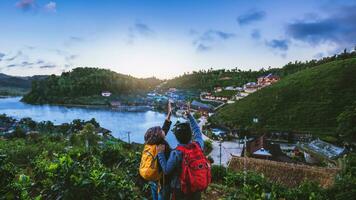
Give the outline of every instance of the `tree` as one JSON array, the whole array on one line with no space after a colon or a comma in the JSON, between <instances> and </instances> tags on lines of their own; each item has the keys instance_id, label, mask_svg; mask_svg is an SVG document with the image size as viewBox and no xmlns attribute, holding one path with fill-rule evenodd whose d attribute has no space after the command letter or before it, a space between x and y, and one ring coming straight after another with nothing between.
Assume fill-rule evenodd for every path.
<instances>
[{"instance_id":1,"label":"tree","mask_svg":"<svg viewBox=\"0 0 356 200\"><path fill-rule=\"evenodd\" d=\"M88 123L86 124L85 124L83 128L79 133L80 137L81 137L83 142L85 143L85 146L88 150L88 148L95 147L97 145L100 138L100 136L96 133L94 124Z\"/></svg>"}]
</instances>

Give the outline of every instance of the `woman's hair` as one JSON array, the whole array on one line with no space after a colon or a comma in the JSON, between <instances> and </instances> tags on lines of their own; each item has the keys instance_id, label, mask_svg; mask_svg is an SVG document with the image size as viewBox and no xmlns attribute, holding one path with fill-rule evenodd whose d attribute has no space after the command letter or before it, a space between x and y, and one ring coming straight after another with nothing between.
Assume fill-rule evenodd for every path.
<instances>
[{"instance_id":1,"label":"woman's hair","mask_svg":"<svg viewBox=\"0 0 356 200\"><path fill-rule=\"evenodd\" d=\"M156 127L152 127L147 130L144 137L145 143L146 144L154 145L155 144L163 144L165 139L162 133L162 128L159 126L154 126Z\"/></svg>"}]
</instances>

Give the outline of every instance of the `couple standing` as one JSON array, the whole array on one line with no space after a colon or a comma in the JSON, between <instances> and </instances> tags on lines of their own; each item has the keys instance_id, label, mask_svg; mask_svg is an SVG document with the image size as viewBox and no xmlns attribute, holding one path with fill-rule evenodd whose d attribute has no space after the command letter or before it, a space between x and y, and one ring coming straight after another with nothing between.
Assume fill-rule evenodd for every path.
<instances>
[{"instance_id":1,"label":"couple standing","mask_svg":"<svg viewBox=\"0 0 356 200\"><path fill-rule=\"evenodd\" d=\"M149 181L153 200L190 200L201 199L201 192L206 189L211 181L211 176L210 165L203 153L204 146L204 142L202 137L202 133L196 121L191 114L189 109L184 113L189 121L183 123L177 122L172 130L178 142L176 149L171 149L165 138L170 128L172 122L170 120L172 110L170 102L168 102L168 110L167 117L162 128L158 126L154 127L148 129L145 135L145 145L141 160L140 169L140 174L144 179Z\"/></svg>"}]
</instances>

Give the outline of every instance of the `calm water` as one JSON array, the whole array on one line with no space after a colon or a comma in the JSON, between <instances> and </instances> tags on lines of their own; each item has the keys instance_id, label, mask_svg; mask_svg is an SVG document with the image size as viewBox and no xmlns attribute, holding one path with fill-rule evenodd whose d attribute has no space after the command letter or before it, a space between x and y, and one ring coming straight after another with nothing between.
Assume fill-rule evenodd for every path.
<instances>
[{"instance_id":1,"label":"calm water","mask_svg":"<svg viewBox=\"0 0 356 200\"><path fill-rule=\"evenodd\" d=\"M127 141L127 132L130 131L130 138L132 142L143 143L143 138L144 134L149 127L161 125L163 124L165 118L165 114L152 111L142 112L121 112L109 109L101 108L85 108L71 107L47 105L31 105L20 102L21 97L13 97L9 98L0 98L0 114L4 114L18 119L26 117L29 117L36 121L51 121L55 124L68 123L75 119L89 120L94 117L99 122L101 126L112 131L113 136L121 139ZM173 148L176 144L176 141L173 134L170 131L167 136L168 141ZM172 117L173 125L177 119Z\"/></svg>"}]
</instances>

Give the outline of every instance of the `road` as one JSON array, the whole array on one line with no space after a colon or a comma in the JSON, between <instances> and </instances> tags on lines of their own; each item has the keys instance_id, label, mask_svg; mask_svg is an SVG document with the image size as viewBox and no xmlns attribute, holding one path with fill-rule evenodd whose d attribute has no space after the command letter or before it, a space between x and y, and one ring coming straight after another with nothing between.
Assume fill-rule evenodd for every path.
<instances>
[{"instance_id":1,"label":"road","mask_svg":"<svg viewBox=\"0 0 356 200\"><path fill-rule=\"evenodd\" d=\"M201 96L206 93L201 93L200 96L200 100L204 102L204 101L209 102L213 102L220 103L220 105L216 107L214 107L214 109L215 111L221 107L225 105L225 102L217 100L216 100L205 99Z\"/></svg>"},{"instance_id":2,"label":"road","mask_svg":"<svg viewBox=\"0 0 356 200\"><path fill-rule=\"evenodd\" d=\"M222 165L226 167L233 154L235 156L240 156L242 151L243 146L241 143L240 145L238 141L223 141L225 142L221 142L221 165ZM213 158L215 166L216 165L220 165L220 141L218 141L212 140L212 144L213 148L212 152L209 155ZM204 125L207 121L206 117L201 117L200 120L199 125L202 131L203 124ZM203 138L204 140L208 140L209 138L203 134Z\"/></svg>"}]
</instances>

